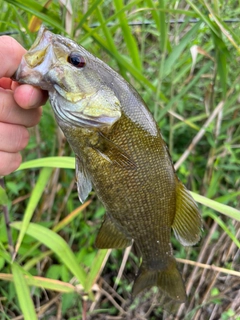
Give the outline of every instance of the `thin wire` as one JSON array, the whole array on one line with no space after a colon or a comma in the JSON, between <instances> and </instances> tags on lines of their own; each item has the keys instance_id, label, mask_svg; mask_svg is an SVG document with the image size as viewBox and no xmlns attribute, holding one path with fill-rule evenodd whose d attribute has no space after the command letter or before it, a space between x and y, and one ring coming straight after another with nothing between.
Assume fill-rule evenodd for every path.
<instances>
[{"instance_id":1,"label":"thin wire","mask_svg":"<svg viewBox=\"0 0 240 320\"><path fill-rule=\"evenodd\" d=\"M187 20L187 21L183 19L179 19L175 20L176 19L170 19L168 22L171 24L182 24L186 22L191 23L196 23L200 21L200 19L191 19ZM155 23L154 21L148 20L146 21L133 21L128 23L129 26L139 26L154 25ZM5 35L10 35L19 34L19 31L17 30L12 30L14 31L10 31L0 32L0 36ZM222 21L225 23L236 23L240 22L240 19L236 19L228 19ZM95 23L90 25L90 28L96 28L100 26L100 24L99 23ZM116 25L116 23L112 22L111 22L106 25L109 27L111 27Z\"/></svg>"}]
</instances>

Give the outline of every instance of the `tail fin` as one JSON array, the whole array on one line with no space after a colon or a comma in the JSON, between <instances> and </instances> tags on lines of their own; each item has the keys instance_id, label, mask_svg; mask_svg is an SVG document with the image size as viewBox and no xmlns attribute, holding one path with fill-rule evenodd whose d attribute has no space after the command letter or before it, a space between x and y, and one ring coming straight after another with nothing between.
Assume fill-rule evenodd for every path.
<instances>
[{"instance_id":1,"label":"tail fin","mask_svg":"<svg viewBox=\"0 0 240 320\"><path fill-rule=\"evenodd\" d=\"M164 270L148 270L146 266L142 265L140 268L139 273L135 281L133 286L132 293L133 298L141 291L147 288L154 286L158 286L162 290L165 295L178 302L182 303L186 301L186 294L185 289L182 278L176 266L176 261L172 256L172 262L168 268Z\"/></svg>"}]
</instances>

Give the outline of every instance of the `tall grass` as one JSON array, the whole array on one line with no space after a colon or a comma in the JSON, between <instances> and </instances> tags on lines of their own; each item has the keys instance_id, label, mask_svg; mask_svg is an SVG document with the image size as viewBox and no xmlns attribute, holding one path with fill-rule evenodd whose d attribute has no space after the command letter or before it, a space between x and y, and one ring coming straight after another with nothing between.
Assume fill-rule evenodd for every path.
<instances>
[{"instance_id":1,"label":"tall grass","mask_svg":"<svg viewBox=\"0 0 240 320\"><path fill-rule=\"evenodd\" d=\"M204 221L204 230L201 242L193 248L182 248L173 237L174 250L184 277L189 298L187 304L179 306L176 312L178 319L240 319L240 307L239 208L240 185L239 154L240 140L239 93L239 38L240 10L234 1L222 2L195 1L134 0L125 2L121 0L107 1L70 1L67 7L56 1L49 1L47 8L44 1L32 1L9 0L1 2L0 32L15 31L14 37L28 49L36 35L28 29L39 23L33 16L37 17L54 32L68 35L120 72L139 91L157 121L168 144L180 178L188 187L199 204ZM1 319L55 319L176 319L173 315L165 314L158 302L160 298L158 291L153 288L130 303L131 284L139 263L131 251L107 250L96 251L94 241L104 213L103 208L92 192L88 201L80 207L77 195L74 174L74 156L54 121L50 106L46 104L40 124L31 131L31 140L23 155L24 161L18 171L6 177L6 192L0 188L0 205L7 205L11 223L11 233L5 226L3 216L0 221L0 239ZM9 245L9 235L14 243L14 256Z\"/></svg>"}]
</instances>

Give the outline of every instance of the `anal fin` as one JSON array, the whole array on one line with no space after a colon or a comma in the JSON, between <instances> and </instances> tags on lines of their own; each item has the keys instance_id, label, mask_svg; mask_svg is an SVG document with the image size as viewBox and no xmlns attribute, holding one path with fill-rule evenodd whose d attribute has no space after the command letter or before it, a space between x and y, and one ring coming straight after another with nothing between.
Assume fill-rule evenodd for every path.
<instances>
[{"instance_id":1,"label":"anal fin","mask_svg":"<svg viewBox=\"0 0 240 320\"><path fill-rule=\"evenodd\" d=\"M176 178L176 211L174 221L172 227L176 237L181 244L185 246L190 246L196 244L200 239L202 227L202 221L201 216L196 203L188 191L182 183Z\"/></svg>"},{"instance_id":2,"label":"anal fin","mask_svg":"<svg viewBox=\"0 0 240 320\"><path fill-rule=\"evenodd\" d=\"M95 244L97 248L101 249L116 248L120 249L125 248L131 245L132 241L132 240L123 233L114 223L108 215L106 215L103 223L97 236L97 238Z\"/></svg>"}]
</instances>

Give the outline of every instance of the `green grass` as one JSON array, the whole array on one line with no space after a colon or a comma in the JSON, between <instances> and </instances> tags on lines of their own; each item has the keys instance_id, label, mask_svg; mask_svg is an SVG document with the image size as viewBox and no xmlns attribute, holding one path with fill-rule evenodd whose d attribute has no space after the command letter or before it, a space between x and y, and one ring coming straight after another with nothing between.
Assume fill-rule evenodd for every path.
<instances>
[{"instance_id":1,"label":"green grass","mask_svg":"<svg viewBox=\"0 0 240 320\"><path fill-rule=\"evenodd\" d=\"M239 319L240 310L239 293L240 280L238 273L240 266L239 254L240 238L239 228L240 164L240 119L239 115L240 73L239 63L240 41L239 21L226 24L225 20L238 18L240 14L239 5L234 1L176 1L129 0L126 4L123 0L105 1L72 1L73 7L78 9L65 15L67 10L56 1L44 9L44 1L1 1L0 32L17 31L15 38L28 49L37 35L29 31L28 25L34 14L56 33L68 34L87 49L121 73L141 94L160 127L178 169L178 175L192 193L202 212L204 227L201 243L192 248L184 248L173 238L174 253L180 262L179 266L185 279L189 301L175 312L180 319ZM0 220L0 308L0 319L14 319L21 315L26 319L58 317L62 319L87 319L103 319L107 317L127 319L173 319L154 303L160 300L158 291L153 288L130 303L131 283L138 268L139 262L133 252L124 254L121 250L95 250L94 241L105 211L93 192L86 204L80 205L76 190L74 172L74 155L56 126L50 106L46 104L40 124L31 131L31 140L23 155L23 162L19 170L5 178L6 192L0 188L0 205L7 205L11 228L9 232L2 214ZM11 251L9 235L13 242L15 253ZM195 48L196 60L191 56L191 48ZM119 270L124 270L122 276L118 277ZM220 268L211 270L210 265ZM199 19L195 23L190 19Z\"/></svg>"}]
</instances>

